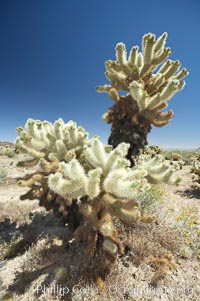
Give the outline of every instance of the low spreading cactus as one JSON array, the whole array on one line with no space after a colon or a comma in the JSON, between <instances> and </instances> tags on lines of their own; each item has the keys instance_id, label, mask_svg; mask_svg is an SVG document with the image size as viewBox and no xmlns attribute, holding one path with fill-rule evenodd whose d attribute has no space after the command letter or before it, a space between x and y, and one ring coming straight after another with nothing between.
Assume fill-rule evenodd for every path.
<instances>
[{"instance_id":1,"label":"low spreading cactus","mask_svg":"<svg viewBox=\"0 0 200 301\"><path fill-rule=\"evenodd\" d=\"M140 207L139 201L136 202L137 196L151 188L151 183L156 184L164 182L171 184L176 184L181 180L174 177L174 169L169 165L165 164L161 155L156 155L153 159L146 155L141 156L135 167L130 167L130 161L126 158L130 144L125 143L121 143L114 149L108 145L104 145L98 136L89 139L84 129L77 128L73 122L65 123L60 120L53 124L41 122L32 120L27 122L25 128L17 128L20 136L17 140L17 148L33 157L32 164L40 162L40 170L19 180L18 183L22 185L27 185L31 187L31 193L35 192L35 197L42 197L43 201L49 204L49 209L55 203L66 207L68 211L74 200L82 217L75 231L74 236L75 240L83 240L87 242L87 249L89 254L92 254L96 247L100 236L102 242L101 246L105 256L110 259L115 259L116 255L123 253L123 245L118 236L117 230L114 225L113 218L117 218L125 224L130 225L141 218ZM71 125L73 125L73 135L69 135L69 128L71 132ZM48 131L46 128L46 123L48 126Z\"/></svg>"}]
</instances>

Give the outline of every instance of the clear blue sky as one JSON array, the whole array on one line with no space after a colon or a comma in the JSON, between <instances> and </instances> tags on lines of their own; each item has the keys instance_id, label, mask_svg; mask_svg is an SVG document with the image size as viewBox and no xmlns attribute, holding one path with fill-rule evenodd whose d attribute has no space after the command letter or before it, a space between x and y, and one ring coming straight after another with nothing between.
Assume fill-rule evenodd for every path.
<instances>
[{"instance_id":1,"label":"clear blue sky","mask_svg":"<svg viewBox=\"0 0 200 301\"><path fill-rule=\"evenodd\" d=\"M8 0L0 0L0 113L0 141L14 141L17 135L15 129L19 125L23 126L29 117L42 120L46 119L52 122L61 116L66 122L71 119L84 126L91 136L98 134L106 143L110 130L110 125L105 124L101 117L112 104L106 93L97 93L94 86L106 83L104 61L108 59L115 59L115 52L114 48L117 42L125 42L128 52L133 45L141 45L141 37L148 32L152 32L159 35L166 31L168 32L167 46L171 47L173 54L170 59L178 59L182 62L182 66L187 68L191 74L186 79L186 87L170 100L169 108L174 110L175 116L168 126L161 128L153 127L148 142L158 144L162 147L176 147L191 148L200 146L200 101L199 97L200 85L199 75L200 71L200 1L196 0L140 1L128 0Z\"/></svg>"}]
</instances>

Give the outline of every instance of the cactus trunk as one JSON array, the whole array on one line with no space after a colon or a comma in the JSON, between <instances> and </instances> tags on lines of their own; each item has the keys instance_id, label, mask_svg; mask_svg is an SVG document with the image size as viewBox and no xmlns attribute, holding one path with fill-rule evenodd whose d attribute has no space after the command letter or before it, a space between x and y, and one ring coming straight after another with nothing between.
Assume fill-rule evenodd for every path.
<instances>
[{"instance_id":1,"label":"cactus trunk","mask_svg":"<svg viewBox=\"0 0 200 301\"><path fill-rule=\"evenodd\" d=\"M108 140L108 144L112 145L115 149L121 142L129 143L130 147L128 151L127 157L130 161L132 165L134 165L132 157L139 154L139 150L143 148L148 144L147 140L147 136L151 129L151 124L148 119L147 119L142 115L137 107L135 100L130 97L130 95L120 97L120 100L115 103L112 107L108 109L108 113L104 114L103 119L108 123L112 123L111 132Z\"/></svg>"},{"instance_id":2,"label":"cactus trunk","mask_svg":"<svg viewBox=\"0 0 200 301\"><path fill-rule=\"evenodd\" d=\"M127 158L127 160L128 158L133 166L133 162L132 157L139 154L139 150L143 148L148 144L147 140L147 136L151 129L150 125L145 123L144 119L142 123L133 125L130 119L123 119L119 121L117 125L112 125L111 132L111 133L108 140L108 144L112 145L114 148L118 146L121 142L129 143L130 147L128 153ZM140 118L143 119L145 118Z\"/></svg>"}]
</instances>

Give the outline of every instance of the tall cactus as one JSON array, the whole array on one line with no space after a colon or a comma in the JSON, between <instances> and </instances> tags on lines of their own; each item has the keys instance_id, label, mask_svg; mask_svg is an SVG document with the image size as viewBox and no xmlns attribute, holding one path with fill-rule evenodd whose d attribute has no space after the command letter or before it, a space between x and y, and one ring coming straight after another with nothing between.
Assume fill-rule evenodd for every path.
<instances>
[{"instance_id":1,"label":"tall cactus","mask_svg":"<svg viewBox=\"0 0 200 301\"><path fill-rule=\"evenodd\" d=\"M185 68L180 69L181 64L179 60L174 61L167 59L171 54L171 48L165 48L167 33L163 33L158 39L153 33L148 33L143 36L142 43L142 50L140 53L138 46L133 46L127 58L127 52L124 44L119 42L116 46L116 61L110 60L105 62L106 69L105 76L110 81L110 85L97 86L97 91L102 92L107 92L109 96L115 103L103 116L104 121L112 124L111 133L107 142L115 147L122 142L130 143L130 147L128 156L130 160L132 156L138 154L140 148L143 148L147 143L147 135L150 131L152 126L161 127L168 124L174 115L172 110L162 112L168 105L168 101L172 98L175 93L179 91L184 87L185 83L182 79L189 73ZM125 95L120 95L120 89L128 93Z\"/></svg>"}]
</instances>

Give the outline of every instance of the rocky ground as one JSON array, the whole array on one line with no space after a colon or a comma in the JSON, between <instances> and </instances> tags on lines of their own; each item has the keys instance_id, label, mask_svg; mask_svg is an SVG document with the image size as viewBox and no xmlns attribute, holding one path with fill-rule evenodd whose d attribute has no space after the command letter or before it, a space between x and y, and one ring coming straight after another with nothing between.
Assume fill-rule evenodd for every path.
<instances>
[{"instance_id":1,"label":"rocky ground","mask_svg":"<svg viewBox=\"0 0 200 301\"><path fill-rule=\"evenodd\" d=\"M59 218L39 206L38 200L20 200L20 196L27 192L29 188L16 186L16 179L28 173L32 172L31 168L27 169L17 167L16 162L23 159L23 155L16 155L13 159L5 156L0 156L0 170L5 169L7 173L6 177L0 179L0 263L0 300L30 301L35 300L119 300L185 300L198 301L200 294L200 196L199 192L193 189L190 173L190 166L185 166L177 172L184 178L178 187L165 185L160 188L163 192L162 200L153 210L155 217L154 221L149 224L138 223L129 229L119 226L119 232L127 247L124 255L117 259L115 265L111 268L104 284L97 282L97 286L92 283L92 277L105 263L98 258L89 258L85 253L84 245L79 243L67 245L62 242L70 240L71 234L67 226L63 226Z\"/></svg>"}]
</instances>

